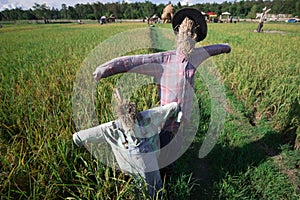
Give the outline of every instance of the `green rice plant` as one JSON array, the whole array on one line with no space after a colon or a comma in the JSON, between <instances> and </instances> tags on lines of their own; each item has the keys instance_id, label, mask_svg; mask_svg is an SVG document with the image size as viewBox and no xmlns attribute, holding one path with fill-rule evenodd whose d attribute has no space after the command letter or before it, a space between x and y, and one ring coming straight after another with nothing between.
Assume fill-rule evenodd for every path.
<instances>
[{"instance_id":1,"label":"green rice plant","mask_svg":"<svg viewBox=\"0 0 300 200\"><path fill-rule=\"evenodd\" d=\"M127 177L122 173L107 167L92 157L89 152L82 149L77 149L73 146L71 135L76 131L72 118L72 109L71 100L73 81L75 81L76 73L85 57L100 43L113 34L128 30L146 26L142 24L119 24L108 26L104 28L94 24L83 26L71 25L23 25L13 26L1 30L0 64L1 68L1 96L0 103L1 107L0 164L1 177L0 182L0 192L3 199L19 198L24 199L57 199L61 198L78 199L138 199L140 194L147 198L147 192L145 188L138 194L135 190L140 187L135 184L133 178ZM99 113L99 123L106 122L113 118L106 105L110 103L111 93L118 76L107 80L100 80L104 83L100 89L96 106L103 113ZM138 100L139 95L144 96L149 92L154 91L154 87L146 86L150 88L140 90L132 97L135 102L141 102L140 110L157 104L157 93L154 92L150 99Z\"/></svg>"},{"instance_id":2,"label":"green rice plant","mask_svg":"<svg viewBox=\"0 0 300 200\"><path fill-rule=\"evenodd\" d=\"M72 119L72 109L71 102L72 86L77 70L85 57L96 45L112 34L129 29L125 26L112 26L110 31L104 31L95 25L88 25L89 31L84 28L73 25L57 26L23 25L3 30L1 40L1 129L1 176L1 196L25 198L45 198L50 199L67 196L70 192L70 187L78 184L73 172L77 167L72 164L77 156L71 141L71 135L75 131ZM85 193L88 194L90 190L86 189ZM86 151L83 155L89 155ZM99 183L93 184L99 187ZM136 27L134 23L131 28ZM93 163L91 158L89 164Z\"/></svg>"},{"instance_id":3,"label":"green rice plant","mask_svg":"<svg viewBox=\"0 0 300 200\"><path fill-rule=\"evenodd\" d=\"M245 173L238 174L233 176L228 174L216 188L219 193L218 199L295 199L295 200L299 198L299 194L296 187L291 187L288 183L287 177L283 175L279 175L276 167L270 162L266 162L255 169L251 168L247 169Z\"/></svg>"},{"instance_id":4,"label":"green rice plant","mask_svg":"<svg viewBox=\"0 0 300 200\"><path fill-rule=\"evenodd\" d=\"M299 126L299 115L294 114L292 117L290 111L294 109L292 105L299 105L300 101L299 78L300 74L299 57L296 50L299 45L299 26L290 26L283 24L266 24L264 28L266 32L261 34L254 33L255 25L248 24L212 25L213 30L209 33L207 42L220 42L229 43L232 48L232 52L228 55L216 58L216 62L222 72L224 78L229 88L233 90L236 95L243 103L245 107L249 111L247 115L253 124L257 124L262 120L266 120L270 122L275 129L284 131L287 126ZM270 30L282 31L286 34L276 33L266 33ZM232 34L224 34L230 32Z\"/></svg>"},{"instance_id":5,"label":"green rice plant","mask_svg":"<svg viewBox=\"0 0 300 200\"><path fill-rule=\"evenodd\" d=\"M72 111L72 91L77 72L83 61L96 46L113 35L128 30L148 26L138 23L104 25L88 24L81 26L76 24L52 25L10 25L0 30L0 122L0 195L4 199L138 199L141 194L143 199L148 199L145 187L139 192L135 190L141 186L136 184L134 178L107 167L95 159L85 149L73 147L72 134L76 131ZM284 199L288 195L297 198L299 194L287 176L265 154L273 149L278 155L282 150L278 147L283 144L277 130L290 130L299 125L299 116L297 111L299 103L299 57L295 54L299 44L299 26L280 24L266 24L263 29L270 30L283 31L287 34L254 33L257 24L245 23L237 24L209 24L209 33L207 39L199 45L230 43L233 52L213 58L219 68L226 85L234 94L228 101L233 102L237 109L231 108L223 131L216 147L205 160L212 171L208 181L198 186L191 175L197 163L195 157L209 125L210 115L210 103L205 84L201 83L201 77L196 77L195 85L201 113L201 121L197 136L187 154L178 161L178 174L171 177L162 190L165 199L185 198L199 192L205 197L228 198L253 198ZM111 93L122 75L100 80L98 85L96 106L99 124L113 119L112 111L107 107L111 102ZM158 105L158 94L154 85L148 85L138 89L130 98L137 103L140 110ZM297 169L296 153L287 148L283 152L285 160L284 165L293 170ZM150 53L158 49L142 49L129 54ZM159 34L159 28L171 28L170 24L156 25ZM169 41L163 45L171 48ZM160 37L155 41L160 43Z\"/></svg>"}]
</instances>

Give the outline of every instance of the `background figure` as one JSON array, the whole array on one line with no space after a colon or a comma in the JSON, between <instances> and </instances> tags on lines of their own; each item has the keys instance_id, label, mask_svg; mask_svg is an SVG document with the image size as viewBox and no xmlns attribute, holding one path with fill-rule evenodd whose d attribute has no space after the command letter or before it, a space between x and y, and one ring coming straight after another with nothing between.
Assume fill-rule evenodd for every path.
<instances>
[{"instance_id":1,"label":"background figure","mask_svg":"<svg viewBox=\"0 0 300 200\"><path fill-rule=\"evenodd\" d=\"M167 23L171 22L174 16L175 9L174 8L172 4L168 4L163 10L163 12L161 16L163 23Z\"/></svg>"},{"instance_id":2,"label":"background figure","mask_svg":"<svg viewBox=\"0 0 300 200\"><path fill-rule=\"evenodd\" d=\"M268 9L265 7L264 6L263 11L259 16L258 14L256 18L261 18L259 19L258 28L256 30L257 32L261 32L263 31L262 27L263 28L264 21L266 20L266 15L271 9L266 10Z\"/></svg>"},{"instance_id":3,"label":"background figure","mask_svg":"<svg viewBox=\"0 0 300 200\"><path fill-rule=\"evenodd\" d=\"M104 24L106 24L106 20L107 22L106 17L107 16L101 16L100 20L99 21L101 25Z\"/></svg>"}]
</instances>

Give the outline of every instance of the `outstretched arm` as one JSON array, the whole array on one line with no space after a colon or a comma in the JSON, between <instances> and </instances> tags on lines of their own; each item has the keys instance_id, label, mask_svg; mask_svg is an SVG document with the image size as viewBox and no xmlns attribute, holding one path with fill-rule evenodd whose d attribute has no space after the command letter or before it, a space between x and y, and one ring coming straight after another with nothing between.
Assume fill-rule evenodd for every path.
<instances>
[{"instance_id":1,"label":"outstretched arm","mask_svg":"<svg viewBox=\"0 0 300 200\"><path fill-rule=\"evenodd\" d=\"M98 81L102 78L105 78L116 74L128 72L132 72L137 73L149 75L153 76L159 73L161 73L162 69L161 65L164 61L165 57L163 53L155 53L155 54L128 56L127 56L116 58L97 67L94 73L93 74L95 80Z\"/></svg>"},{"instance_id":2,"label":"outstretched arm","mask_svg":"<svg viewBox=\"0 0 300 200\"><path fill-rule=\"evenodd\" d=\"M193 52L192 60L191 61L194 66L197 67L204 61L210 57L225 53L230 53L231 51L231 47L227 44L214 44L216 45L211 45L198 48L195 48Z\"/></svg>"},{"instance_id":3,"label":"outstretched arm","mask_svg":"<svg viewBox=\"0 0 300 200\"><path fill-rule=\"evenodd\" d=\"M230 44L214 44L216 45L212 45L203 47L207 53L211 56L213 56L225 53L230 53L231 49L232 48L228 45Z\"/></svg>"},{"instance_id":4,"label":"outstretched arm","mask_svg":"<svg viewBox=\"0 0 300 200\"><path fill-rule=\"evenodd\" d=\"M104 140L104 131L110 127L111 127L113 122L111 121L112 122L105 123L95 127L83 130L80 131L73 134L73 139L74 143L78 146L81 146L88 142L98 142L102 140Z\"/></svg>"}]
</instances>

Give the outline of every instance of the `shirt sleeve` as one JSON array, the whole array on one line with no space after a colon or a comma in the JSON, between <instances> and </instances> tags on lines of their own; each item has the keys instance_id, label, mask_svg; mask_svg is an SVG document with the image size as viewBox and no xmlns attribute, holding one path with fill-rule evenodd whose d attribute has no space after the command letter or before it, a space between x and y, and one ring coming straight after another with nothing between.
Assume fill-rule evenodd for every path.
<instances>
[{"instance_id":1,"label":"shirt sleeve","mask_svg":"<svg viewBox=\"0 0 300 200\"><path fill-rule=\"evenodd\" d=\"M78 146L81 146L85 144L86 143L98 142L105 139L104 136L104 132L105 130L110 128L111 127L113 122L108 122L95 127L83 130L80 131L73 134L73 139L74 143Z\"/></svg>"},{"instance_id":2,"label":"shirt sleeve","mask_svg":"<svg viewBox=\"0 0 300 200\"><path fill-rule=\"evenodd\" d=\"M163 64L166 59L165 53L161 52L162 53L149 54L145 55L125 56L117 58L116 58L97 67L94 73L93 74L95 80L97 81L101 79L101 78L105 78L116 74L128 72L137 73L153 76L157 76L158 74L162 73L162 68L161 64Z\"/></svg>"},{"instance_id":3,"label":"shirt sleeve","mask_svg":"<svg viewBox=\"0 0 300 200\"><path fill-rule=\"evenodd\" d=\"M199 48L195 48L193 52L191 62L193 65L193 66L197 67L204 61L210 57L225 53L230 53L231 49L231 47L227 44L217 44L213 45L206 46Z\"/></svg>"},{"instance_id":4,"label":"shirt sleeve","mask_svg":"<svg viewBox=\"0 0 300 200\"><path fill-rule=\"evenodd\" d=\"M151 137L155 135L160 133L161 130L164 126L166 122L169 118L177 115L179 111L179 107L178 103L174 102L161 106L157 107L144 111L140 112L139 114L141 117L140 127L143 131L138 132L143 135L135 135L138 137Z\"/></svg>"}]
</instances>

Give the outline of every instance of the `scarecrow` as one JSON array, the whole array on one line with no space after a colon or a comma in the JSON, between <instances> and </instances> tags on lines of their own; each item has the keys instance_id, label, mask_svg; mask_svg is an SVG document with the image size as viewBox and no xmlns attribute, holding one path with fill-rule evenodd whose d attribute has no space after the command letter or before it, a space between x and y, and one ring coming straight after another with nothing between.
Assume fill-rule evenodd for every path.
<instances>
[{"instance_id":1,"label":"scarecrow","mask_svg":"<svg viewBox=\"0 0 300 200\"><path fill-rule=\"evenodd\" d=\"M122 73L131 72L149 75L152 76L157 83L160 96L160 103L162 106L173 102L177 102L183 112L183 123L188 123L191 111L191 107L193 101L192 97L195 73L200 64L211 56L213 56L225 53L229 53L232 50L228 44L219 44L196 48L195 47L196 43L205 39L207 35L207 26L205 18L199 10L192 8L184 8L175 13L172 23L173 30L177 37L177 49L158 53L143 55L123 56L112 60L97 67L93 75L95 80L98 81L103 78ZM164 139L160 139L161 147L165 146L170 140L179 128L179 124L175 123L170 119L165 128L161 131Z\"/></svg>"},{"instance_id":2,"label":"scarecrow","mask_svg":"<svg viewBox=\"0 0 300 200\"><path fill-rule=\"evenodd\" d=\"M170 115L162 114L166 117L159 118L159 121L165 119L164 123L157 123L157 128L145 132L152 132L152 137L143 137L144 144L151 144L147 151L153 151L167 149L163 154L161 150L157 161L153 162L154 156L150 156L150 163L146 161L146 168L153 163L158 165L160 170L162 161L169 164L173 162L171 154L175 154L180 151L181 144L184 140L185 128L189 125L192 110L194 78L195 73L200 64L211 56L217 55L230 52L232 48L227 44L219 44L195 48L196 43L205 39L207 35L207 26L205 18L199 10L192 8L184 8L176 12L172 21L172 25L174 32L177 37L177 49L164 52L142 55L125 56L113 59L97 67L93 74L95 81L114 75L128 72L153 76L158 86L161 107L157 108L165 113L174 113ZM143 169L138 172L144 174L149 186L158 191L161 187L159 174L154 169L154 174L150 174L147 181L147 173L143 173ZM100 125L100 127L92 128L101 130L116 126L111 122L108 124ZM85 137L87 141L90 134L79 133L80 137ZM149 192L151 196L153 192L150 187ZM178 121L178 110L181 114ZM120 132L118 137L122 137ZM76 136L73 141L77 141ZM122 161L118 164L122 166ZM137 162L135 166L140 166ZM154 184L151 180L156 180ZM168 108L173 106L177 108ZM179 135L184 137L177 137ZM171 143L176 145L170 145Z\"/></svg>"},{"instance_id":3,"label":"scarecrow","mask_svg":"<svg viewBox=\"0 0 300 200\"><path fill-rule=\"evenodd\" d=\"M174 10L175 10L172 4L168 4L163 10L163 12L161 16L163 23L171 22L174 16Z\"/></svg>"},{"instance_id":4,"label":"scarecrow","mask_svg":"<svg viewBox=\"0 0 300 200\"><path fill-rule=\"evenodd\" d=\"M173 116L177 116L177 122L180 122L180 113L178 104L175 102L163 106L157 107L137 113L136 110L135 104L123 99L118 89L116 89L114 96L117 101L116 109L117 119L86 130L83 130L73 134L73 141L78 146L83 146L84 144L101 142L103 139L110 145L119 166L122 171L134 175L138 185L142 185L143 180L146 181L149 194L151 197L155 197L162 185L162 181L157 161L156 155L151 146L147 138L159 134L167 119Z\"/></svg>"},{"instance_id":5,"label":"scarecrow","mask_svg":"<svg viewBox=\"0 0 300 200\"><path fill-rule=\"evenodd\" d=\"M257 15L256 19L257 18L261 18L259 19L258 28L257 27L256 32L263 32L263 28L262 30L264 22L266 19L266 14L272 9L267 9L267 7L265 7L264 6L263 11L261 14Z\"/></svg>"}]
</instances>

